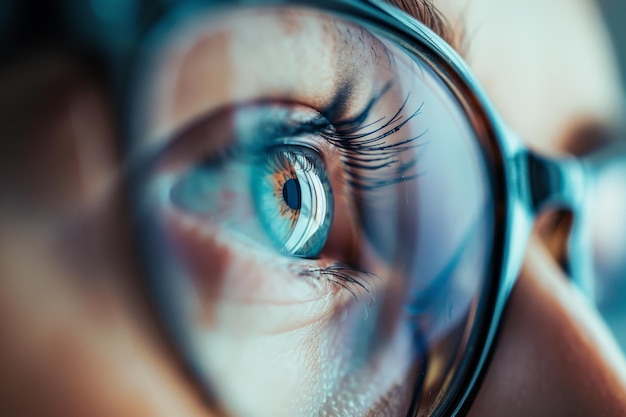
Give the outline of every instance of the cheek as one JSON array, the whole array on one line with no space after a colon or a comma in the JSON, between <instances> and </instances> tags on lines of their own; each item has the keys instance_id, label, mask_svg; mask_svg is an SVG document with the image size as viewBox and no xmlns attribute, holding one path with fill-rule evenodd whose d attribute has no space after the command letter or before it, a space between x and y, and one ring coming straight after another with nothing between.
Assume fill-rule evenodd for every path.
<instances>
[{"instance_id":1,"label":"cheek","mask_svg":"<svg viewBox=\"0 0 626 417\"><path fill-rule=\"evenodd\" d=\"M134 285L139 280L129 262L128 239L128 219L117 211L123 205L111 189L116 186L120 170L114 150L113 122L109 119L105 98L71 54L59 53L44 48L24 61L11 62L2 75L3 93L1 97L2 145L12 145L1 152L0 221L0 415L5 416L176 416L187 417L210 416L172 359L145 306L145 301Z\"/></svg>"},{"instance_id":2,"label":"cheek","mask_svg":"<svg viewBox=\"0 0 626 417\"><path fill-rule=\"evenodd\" d=\"M542 250L539 243L535 242L530 247L526 262L509 302L496 349L484 381L469 416L553 416L557 415L578 416L598 415L621 416L626 408L626 399L624 395L626 384L626 364L618 347L595 311L577 290L572 287L548 253Z\"/></svg>"},{"instance_id":3,"label":"cheek","mask_svg":"<svg viewBox=\"0 0 626 417\"><path fill-rule=\"evenodd\" d=\"M321 401L314 392L333 353L329 345L332 341L328 333L339 309L333 287L320 282L307 282L307 278L298 275L297 270L273 254L240 241L230 233L212 225L206 221L197 221L180 213L169 212L164 219L171 263L180 265L181 273L176 278L186 282L186 291L179 292L175 298L184 299L188 315L180 325L187 327L187 344L191 346L191 358L200 369L201 378L216 390L219 398L237 415L279 416L312 400Z\"/></svg>"},{"instance_id":4,"label":"cheek","mask_svg":"<svg viewBox=\"0 0 626 417\"><path fill-rule=\"evenodd\" d=\"M190 312L183 325L187 327L190 352L208 386L214 387L219 398L237 415L275 416L290 415L306 410L305 415L315 414L324 409L358 410L361 415L405 378L412 355L410 351L411 341L407 329L401 326L388 326L388 342L382 350L379 346L373 361L370 339L374 338L380 324L373 315L377 306L368 302L369 294L360 294L358 298L322 277L315 279L298 273L302 259L284 259L245 242L240 242L230 234L204 221L196 221L179 213L168 212L164 222L170 248L168 253L173 263L183 266L177 279L187 281L187 294L178 294L189 301L184 308ZM388 282L379 282L371 290L379 296L391 290Z\"/></svg>"}]
</instances>

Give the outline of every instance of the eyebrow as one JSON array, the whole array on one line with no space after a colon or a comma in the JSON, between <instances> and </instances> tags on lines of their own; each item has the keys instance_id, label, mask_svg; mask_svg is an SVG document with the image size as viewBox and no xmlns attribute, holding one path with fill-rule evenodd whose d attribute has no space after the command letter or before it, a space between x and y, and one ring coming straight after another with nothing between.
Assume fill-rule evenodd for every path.
<instances>
[{"instance_id":1,"label":"eyebrow","mask_svg":"<svg viewBox=\"0 0 626 417\"><path fill-rule=\"evenodd\" d=\"M409 14L424 24L432 30L459 53L463 55L465 49L465 42L464 29L460 23L454 28L437 7L433 4L432 0L386 0L387 3L396 7Z\"/></svg>"}]
</instances>

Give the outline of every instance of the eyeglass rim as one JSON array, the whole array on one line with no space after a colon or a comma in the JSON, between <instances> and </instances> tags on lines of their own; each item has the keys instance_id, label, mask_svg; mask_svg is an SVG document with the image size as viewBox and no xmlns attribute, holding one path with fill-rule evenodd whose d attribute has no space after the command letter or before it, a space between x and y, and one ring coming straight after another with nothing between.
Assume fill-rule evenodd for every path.
<instances>
[{"instance_id":1,"label":"eyeglass rim","mask_svg":"<svg viewBox=\"0 0 626 417\"><path fill-rule=\"evenodd\" d=\"M494 217L490 267L466 348L472 354L461 359L458 369L443 398L429 415L435 417L465 415L477 393L491 357L503 312L521 266L525 246L530 233L533 217L529 207L529 196L525 186L528 152L516 135L507 127L468 66L463 59L454 49L423 23L395 7L377 0L182 0L172 5L169 12L187 14L190 10L217 11L224 8L277 6L282 7L305 7L329 13L360 25L392 40L401 41L403 47L427 64L446 85L462 107L472 128L483 133L479 139L485 142L481 148L489 165L492 194L494 198ZM163 20L157 20L148 29L147 34L160 25ZM414 417L419 410L412 406L407 416ZM137 52L141 52L141 41Z\"/></svg>"}]
</instances>

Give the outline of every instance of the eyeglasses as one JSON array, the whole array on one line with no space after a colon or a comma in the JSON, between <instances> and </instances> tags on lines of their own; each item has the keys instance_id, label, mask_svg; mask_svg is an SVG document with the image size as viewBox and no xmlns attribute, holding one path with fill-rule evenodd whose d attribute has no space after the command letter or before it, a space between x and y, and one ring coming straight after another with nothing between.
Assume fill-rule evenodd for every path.
<instances>
[{"instance_id":1,"label":"eyeglasses","mask_svg":"<svg viewBox=\"0 0 626 417\"><path fill-rule=\"evenodd\" d=\"M133 197L140 228L151 289L169 333L212 402L230 416L333 415L445 416L465 413L485 369L503 310L516 279L535 215L547 208L564 208L575 213L567 269L577 284L591 292L592 276L586 208L591 169L604 159L598 154L587 162L572 158L553 160L531 153L503 123L458 54L433 31L395 8L373 1L268 1L181 3L157 21L137 51L133 73L129 126L134 177Z\"/></svg>"}]
</instances>

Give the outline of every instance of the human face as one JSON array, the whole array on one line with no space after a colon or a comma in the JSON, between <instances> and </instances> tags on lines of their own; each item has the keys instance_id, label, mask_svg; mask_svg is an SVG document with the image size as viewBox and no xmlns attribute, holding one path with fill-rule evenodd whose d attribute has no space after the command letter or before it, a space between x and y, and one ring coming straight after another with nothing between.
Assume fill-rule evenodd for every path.
<instances>
[{"instance_id":1,"label":"human face","mask_svg":"<svg viewBox=\"0 0 626 417\"><path fill-rule=\"evenodd\" d=\"M38 138L37 146L54 146L59 153L44 162L66 167L78 153L76 170L58 169L57 188L48 187L48 199L37 203L39 221L52 224L53 236L41 236L46 231L23 211L16 217L30 224L28 228L5 211L6 240L12 243L3 252L3 294L8 317L15 317L2 336L9 355L2 359L3 381L15 393L5 405L12 415L58 414L63 415L170 415L212 415L201 401L154 322L131 267L124 262L125 250L107 250L115 239L101 230L86 236L99 236L94 245L80 245L84 252L77 253L75 234L85 225L73 219L69 223L54 208L67 213L69 207L109 222L104 227L119 238L120 220L109 211L96 211L93 206L110 205L109 181L116 181L117 169L113 155L110 125L88 78L80 78L62 62L57 73L53 64L45 65L45 80L58 86L60 79L70 80L65 110L57 112L45 126L47 139ZM474 1L468 4L454 3L437 4L456 29L462 26L470 41L465 56L508 123L525 138L533 138L532 146L556 152L570 145L582 123L608 124L620 105L605 44L598 31L593 7L587 4L553 4L563 15L563 23L541 20L546 6L538 3ZM612 343L594 321L594 313L573 292L539 239L532 241L524 269L514 291L492 363L472 412L478 415L504 414L587 415L603 406L619 414L624 383L623 360L612 351ZM555 67L605 76L577 78L588 80L574 90L564 78L528 62L534 59L543 63L556 59ZM530 21L540 22L529 37L522 37L512 26L525 13ZM84 135L84 128L101 152L92 153L73 140ZM491 20L489 16L501 9L511 14L511 24L505 24L507 13ZM533 90L516 81L522 78L532 80ZM33 91L24 99L30 104L41 91ZM584 394L574 396L581 404L563 398L584 390ZM495 53L503 49L512 55L505 60ZM603 398L602 406L584 398ZM581 53L596 58L578 62ZM591 386L576 375L585 375ZM555 58L554 50L566 51ZM556 359L566 356L567 365ZM544 91L556 91L546 98ZM33 153L33 144L24 148ZM40 133L28 132L32 139ZM34 174L20 176L26 180ZM34 210L33 202L25 205Z\"/></svg>"}]
</instances>

